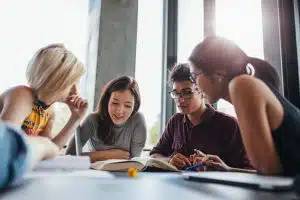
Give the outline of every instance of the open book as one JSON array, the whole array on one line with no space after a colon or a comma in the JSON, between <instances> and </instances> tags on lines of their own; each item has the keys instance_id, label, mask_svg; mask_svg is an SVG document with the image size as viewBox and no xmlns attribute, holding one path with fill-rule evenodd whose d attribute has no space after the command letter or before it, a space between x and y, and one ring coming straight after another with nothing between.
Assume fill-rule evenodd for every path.
<instances>
[{"instance_id":1,"label":"open book","mask_svg":"<svg viewBox=\"0 0 300 200\"><path fill-rule=\"evenodd\" d=\"M148 168L154 168L159 169L163 171L172 171L176 172L180 171L174 166L167 162L160 159L152 158L145 158L135 157L130 160L114 159L103 161L99 161L91 164L91 168L98 170L109 171L126 171L130 168L135 168L139 170L137 171L144 171Z\"/></svg>"}]
</instances>

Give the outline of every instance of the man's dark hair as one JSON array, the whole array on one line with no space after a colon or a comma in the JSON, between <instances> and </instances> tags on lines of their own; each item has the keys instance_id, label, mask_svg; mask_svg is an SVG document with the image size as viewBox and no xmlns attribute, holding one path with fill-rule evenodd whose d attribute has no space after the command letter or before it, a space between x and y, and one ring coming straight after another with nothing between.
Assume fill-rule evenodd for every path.
<instances>
[{"instance_id":1,"label":"man's dark hair","mask_svg":"<svg viewBox=\"0 0 300 200\"><path fill-rule=\"evenodd\" d=\"M179 64L175 64L171 71L170 70L169 81L169 85L171 88L174 82L189 81L193 82L192 81L190 77L191 77L190 69L189 68L189 64L187 63L181 63Z\"/></svg>"}]
</instances>

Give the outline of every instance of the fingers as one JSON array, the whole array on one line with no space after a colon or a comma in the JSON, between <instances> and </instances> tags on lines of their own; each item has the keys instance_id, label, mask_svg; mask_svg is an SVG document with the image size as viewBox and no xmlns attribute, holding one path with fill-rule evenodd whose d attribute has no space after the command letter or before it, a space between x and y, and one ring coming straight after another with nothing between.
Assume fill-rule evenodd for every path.
<instances>
[{"instance_id":1,"label":"fingers","mask_svg":"<svg viewBox=\"0 0 300 200\"><path fill-rule=\"evenodd\" d=\"M118 150L121 152L119 152L121 156L122 159L129 159L130 155L131 154L127 151L123 150Z\"/></svg>"},{"instance_id":2,"label":"fingers","mask_svg":"<svg viewBox=\"0 0 300 200\"><path fill-rule=\"evenodd\" d=\"M230 171L230 167L227 165L226 164L222 159L215 155L209 155L207 156L208 160L205 163L206 166L212 167L217 170L222 171Z\"/></svg>"},{"instance_id":3,"label":"fingers","mask_svg":"<svg viewBox=\"0 0 300 200\"><path fill-rule=\"evenodd\" d=\"M217 162L208 161L207 163L206 161L206 166L211 169L214 170L223 171L227 171L225 166L221 163Z\"/></svg>"},{"instance_id":4,"label":"fingers","mask_svg":"<svg viewBox=\"0 0 300 200\"><path fill-rule=\"evenodd\" d=\"M170 163L179 169L183 169L185 165L185 162L177 157L175 157L171 159Z\"/></svg>"},{"instance_id":5,"label":"fingers","mask_svg":"<svg viewBox=\"0 0 300 200\"><path fill-rule=\"evenodd\" d=\"M189 159L183 155L179 153L178 153L174 155L170 161L170 163L177 167L177 168L181 169L185 167L186 166L191 166L191 163Z\"/></svg>"},{"instance_id":6,"label":"fingers","mask_svg":"<svg viewBox=\"0 0 300 200\"><path fill-rule=\"evenodd\" d=\"M197 153L195 154L201 156L206 156L206 154L199 150L195 149L193 150Z\"/></svg>"},{"instance_id":7,"label":"fingers","mask_svg":"<svg viewBox=\"0 0 300 200\"><path fill-rule=\"evenodd\" d=\"M192 165L190 161L187 157L183 156L182 159L185 163L185 166L191 166Z\"/></svg>"},{"instance_id":8,"label":"fingers","mask_svg":"<svg viewBox=\"0 0 300 200\"><path fill-rule=\"evenodd\" d=\"M185 165L191 166L191 163L189 159L183 155L179 153L178 153L174 156L183 162L185 166L187 166Z\"/></svg>"},{"instance_id":9,"label":"fingers","mask_svg":"<svg viewBox=\"0 0 300 200\"><path fill-rule=\"evenodd\" d=\"M206 155L204 156L200 155L197 153L190 155L190 161L192 164L193 165L198 164L202 162L206 161L207 157Z\"/></svg>"},{"instance_id":10,"label":"fingers","mask_svg":"<svg viewBox=\"0 0 300 200\"><path fill-rule=\"evenodd\" d=\"M195 157L193 161L194 161L195 164L201 163L205 161L205 157Z\"/></svg>"},{"instance_id":11,"label":"fingers","mask_svg":"<svg viewBox=\"0 0 300 200\"><path fill-rule=\"evenodd\" d=\"M223 161L218 157L220 156L212 155L207 155L207 160L210 160L216 162L222 163Z\"/></svg>"},{"instance_id":12,"label":"fingers","mask_svg":"<svg viewBox=\"0 0 300 200\"><path fill-rule=\"evenodd\" d=\"M73 95L68 97L68 102L70 102L73 106L77 108L77 109L84 108L88 107L88 102L82 98L76 95Z\"/></svg>"},{"instance_id":13,"label":"fingers","mask_svg":"<svg viewBox=\"0 0 300 200\"><path fill-rule=\"evenodd\" d=\"M88 107L88 102L86 100L82 100L80 104L80 107L84 107L84 108Z\"/></svg>"},{"instance_id":14,"label":"fingers","mask_svg":"<svg viewBox=\"0 0 300 200\"><path fill-rule=\"evenodd\" d=\"M129 159L129 156L123 155L122 157L121 155L121 159Z\"/></svg>"},{"instance_id":15,"label":"fingers","mask_svg":"<svg viewBox=\"0 0 300 200\"><path fill-rule=\"evenodd\" d=\"M191 154L193 155L190 155L189 159L192 165L195 165L195 162L196 154Z\"/></svg>"},{"instance_id":16,"label":"fingers","mask_svg":"<svg viewBox=\"0 0 300 200\"><path fill-rule=\"evenodd\" d=\"M130 154L129 152L124 152L124 156L128 158L129 158Z\"/></svg>"},{"instance_id":17,"label":"fingers","mask_svg":"<svg viewBox=\"0 0 300 200\"><path fill-rule=\"evenodd\" d=\"M69 96L70 95L78 95L78 89L76 85L74 85L71 89Z\"/></svg>"}]
</instances>

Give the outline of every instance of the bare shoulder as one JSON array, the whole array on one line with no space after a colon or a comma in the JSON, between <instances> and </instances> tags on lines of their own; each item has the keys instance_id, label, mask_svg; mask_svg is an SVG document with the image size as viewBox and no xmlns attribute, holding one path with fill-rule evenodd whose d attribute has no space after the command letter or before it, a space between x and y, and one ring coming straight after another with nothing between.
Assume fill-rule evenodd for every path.
<instances>
[{"instance_id":1,"label":"bare shoulder","mask_svg":"<svg viewBox=\"0 0 300 200\"><path fill-rule=\"evenodd\" d=\"M257 110L262 109L266 110L271 128L274 129L278 127L281 123L283 116L283 108L280 102L270 88L262 81L254 77L246 75L242 75L235 78L230 82L229 87L229 91L232 102L237 109L245 109L246 107L250 110Z\"/></svg>"},{"instance_id":2,"label":"bare shoulder","mask_svg":"<svg viewBox=\"0 0 300 200\"><path fill-rule=\"evenodd\" d=\"M31 88L26 86L17 86L12 88L11 88L4 92L1 96L3 100L7 99L12 100L24 101L28 101L32 102L34 98L33 97L33 92Z\"/></svg>"},{"instance_id":3,"label":"bare shoulder","mask_svg":"<svg viewBox=\"0 0 300 200\"><path fill-rule=\"evenodd\" d=\"M242 101L255 103L265 103L269 101L275 101L273 100L277 98L275 96L269 87L262 81L254 77L247 75L240 75L232 80L229 84L229 92L230 96L233 102L234 100L232 99L237 99L237 98Z\"/></svg>"},{"instance_id":4,"label":"bare shoulder","mask_svg":"<svg viewBox=\"0 0 300 200\"><path fill-rule=\"evenodd\" d=\"M262 98L266 98L268 101L271 100L277 99L276 97L270 88L261 80L257 78L247 75L240 75L232 80L229 85L229 90L230 94L235 94L242 95L246 97L254 97L258 99Z\"/></svg>"},{"instance_id":5,"label":"bare shoulder","mask_svg":"<svg viewBox=\"0 0 300 200\"><path fill-rule=\"evenodd\" d=\"M26 116L30 113L32 109L33 99L33 94L31 88L24 86L18 86L7 90L1 96L1 102L3 107L1 111L1 115L0 116L2 120L10 121L11 122L20 125L22 124Z\"/></svg>"},{"instance_id":6,"label":"bare shoulder","mask_svg":"<svg viewBox=\"0 0 300 200\"><path fill-rule=\"evenodd\" d=\"M270 91L270 90L265 83L264 83L260 80L254 77L247 75L241 75L231 80L231 81L229 85L229 90L231 94L235 93L247 95L247 94L251 96L253 93L252 94L249 92L255 92L255 94L261 93L265 93L266 91Z\"/></svg>"}]
</instances>

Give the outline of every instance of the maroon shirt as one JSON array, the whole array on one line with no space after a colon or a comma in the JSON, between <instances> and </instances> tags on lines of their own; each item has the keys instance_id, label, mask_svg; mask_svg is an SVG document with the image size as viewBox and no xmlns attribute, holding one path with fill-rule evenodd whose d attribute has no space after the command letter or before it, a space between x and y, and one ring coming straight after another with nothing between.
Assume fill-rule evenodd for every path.
<instances>
[{"instance_id":1,"label":"maroon shirt","mask_svg":"<svg viewBox=\"0 0 300 200\"><path fill-rule=\"evenodd\" d=\"M236 119L223 113L216 111L208 104L207 108L201 117L202 119L199 125L193 126L189 119L182 114L178 113L172 116L168 122L164 132L157 145L152 150L150 154L158 153L168 157L174 154L179 153L188 156L194 153L194 149L200 150L206 154L218 155L225 163L231 167L242 168L252 168L247 157L241 138L238 125Z\"/></svg>"}]
</instances>

